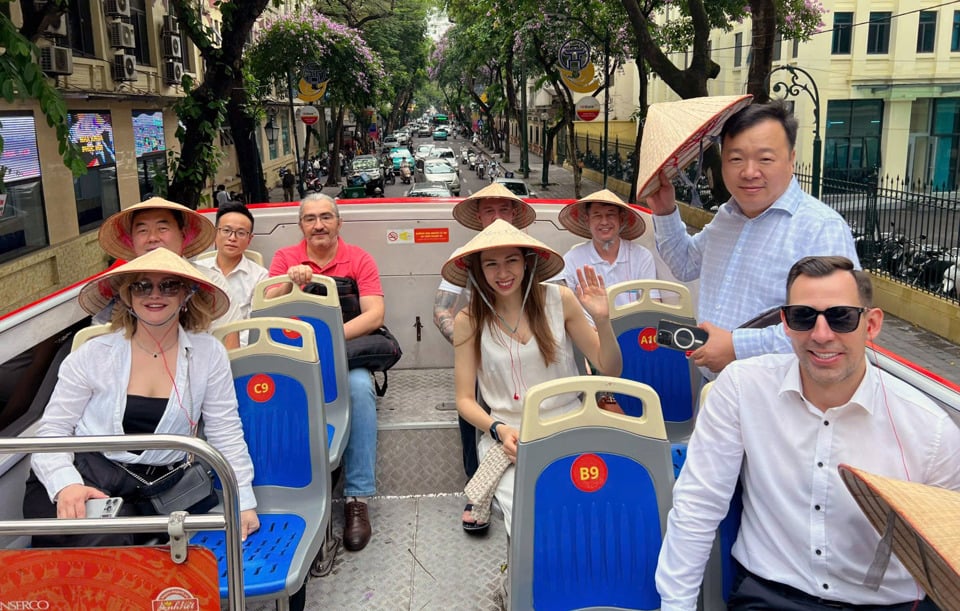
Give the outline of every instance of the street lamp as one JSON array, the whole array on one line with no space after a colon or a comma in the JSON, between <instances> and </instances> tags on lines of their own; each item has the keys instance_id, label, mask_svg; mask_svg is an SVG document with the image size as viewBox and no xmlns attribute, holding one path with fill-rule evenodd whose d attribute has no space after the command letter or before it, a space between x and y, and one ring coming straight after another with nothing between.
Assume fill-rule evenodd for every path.
<instances>
[{"instance_id":1,"label":"street lamp","mask_svg":"<svg viewBox=\"0 0 960 611\"><path fill-rule=\"evenodd\" d=\"M271 147L276 144L279 132L279 128L274 123L274 114L270 114L267 122L264 126L265 134L268 142Z\"/></svg>"},{"instance_id":2,"label":"street lamp","mask_svg":"<svg viewBox=\"0 0 960 611\"><path fill-rule=\"evenodd\" d=\"M783 70L789 73L789 81L779 81L773 84L772 92L776 93L783 91L784 97L798 96L802 91L809 95L814 105L814 129L812 173L811 195L819 200L821 181L821 149L819 92L814 79L806 70L792 65L783 65L770 71L765 78L765 89L770 90L772 75ZM806 78L809 84L799 82L801 76Z\"/></svg>"},{"instance_id":3,"label":"street lamp","mask_svg":"<svg viewBox=\"0 0 960 611\"><path fill-rule=\"evenodd\" d=\"M547 144L546 123L549 116L547 111L541 111L540 115L541 125L541 141L542 147L541 151L542 161L541 184L542 189L548 189L548 176L549 162L546 147L547 149Z\"/></svg>"}]
</instances>

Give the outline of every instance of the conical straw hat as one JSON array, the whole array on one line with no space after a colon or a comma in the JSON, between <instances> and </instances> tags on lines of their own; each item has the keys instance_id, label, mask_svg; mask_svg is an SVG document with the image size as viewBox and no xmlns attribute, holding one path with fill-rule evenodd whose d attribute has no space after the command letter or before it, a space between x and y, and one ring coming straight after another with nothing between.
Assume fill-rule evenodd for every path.
<instances>
[{"instance_id":1,"label":"conical straw hat","mask_svg":"<svg viewBox=\"0 0 960 611\"><path fill-rule=\"evenodd\" d=\"M99 231L98 240L103 250L113 257L129 261L136 257L133 247L132 234L132 222L134 214L139 211L153 209L166 209L180 213L184 220L184 239L182 256L189 258L207 250L214 242L216 231L214 224L205 216L187 207L159 197L153 197L112 215L104 222Z\"/></svg>"},{"instance_id":2,"label":"conical straw hat","mask_svg":"<svg viewBox=\"0 0 960 611\"><path fill-rule=\"evenodd\" d=\"M592 239L587 211L586 203L595 203L615 205L627 211L620 230L620 238L627 240L632 240L641 236L645 230L645 223L639 212L624 202L614 193L607 189L602 189L564 207L559 214L559 221L567 230L574 234L588 239Z\"/></svg>"},{"instance_id":3,"label":"conical straw hat","mask_svg":"<svg viewBox=\"0 0 960 611\"><path fill-rule=\"evenodd\" d=\"M752 95L703 97L650 105L645 122L639 161L637 201L642 201L660 189L659 173L663 172L670 180L699 156L701 145L704 151L713 144L712 137L719 135L723 125L730 116L748 105L752 99Z\"/></svg>"},{"instance_id":4,"label":"conical straw hat","mask_svg":"<svg viewBox=\"0 0 960 611\"><path fill-rule=\"evenodd\" d=\"M564 269L564 260L557 252L502 219L497 219L466 244L461 251L450 258L442 267L442 277L456 286L466 286L470 256L485 250L507 247L517 247L534 251L539 256L534 281L541 282L553 277Z\"/></svg>"},{"instance_id":5,"label":"conical straw hat","mask_svg":"<svg viewBox=\"0 0 960 611\"><path fill-rule=\"evenodd\" d=\"M214 302L212 317L216 319L223 315L229 309L229 299L227 294L218 287L195 266L182 257L162 247L149 252L126 263L111 269L89 282L82 288L78 298L79 304L86 312L95 315L104 309L115 298L117 289L126 276L155 272L177 276L185 280L190 285L213 294Z\"/></svg>"},{"instance_id":6,"label":"conical straw hat","mask_svg":"<svg viewBox=\"0 0 960 611\"><path fill-rule=\"evenodd\" d=\"M869 520L881 535L887 531L889 520L894 520L892 543L892 550L923 589L943 611L960 611L960 492L878 476L843 464L839 468L841 477L854 498Z\"/></svg>"},{"instance_id":7,"label":"conical straw hat","mask_svg":"<svg viewBox=\"0 0 960 611\"><path fill-rule=\"evenodd\" d=\"M484 200L507 200L514 203L516 208L513 225L522 229L532 224L536 219L536 214L532 207L515 194L501 184L494 182L459 202L453 209L453 216L461 224L473 230L480 231L484 229L479 220L478 215L479 203Z\"/></svg>"}]
</instances>

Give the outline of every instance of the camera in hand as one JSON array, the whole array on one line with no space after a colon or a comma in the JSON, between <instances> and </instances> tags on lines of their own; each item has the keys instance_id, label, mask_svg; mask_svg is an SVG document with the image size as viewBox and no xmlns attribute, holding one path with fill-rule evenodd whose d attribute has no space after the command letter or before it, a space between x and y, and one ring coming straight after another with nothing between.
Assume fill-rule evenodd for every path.
<instances>
[{"instance_id":1,"label":"camera in hand","mask_svg":"<svg viewBox=\"0 0 960 611\"><path fill-rule=\"evenodd\" d=\"M708 338L708 333L699 327L677 323L667 320L660 320L657 329L657 343L664 347L682 351L690 351L695 350L704 344Z\"/></svg>"}]
</instances>

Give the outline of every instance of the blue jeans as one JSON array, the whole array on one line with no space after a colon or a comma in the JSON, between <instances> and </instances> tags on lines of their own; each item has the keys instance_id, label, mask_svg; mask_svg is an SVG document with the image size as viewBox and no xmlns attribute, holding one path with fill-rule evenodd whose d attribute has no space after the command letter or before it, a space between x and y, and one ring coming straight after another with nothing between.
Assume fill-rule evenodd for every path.
<instances>
[{"instance_id":1,"label":"blue jeans","mask_svg":"<svg viewBox=\"0 0 960 611\"><path fill-rule=\"evenodd\" d=\"M377 438L376 398L372 374L366 369L351 369L349 375L351 409L350 413L351 419L349 439L343 454L344 496L373 496L376 492L375 469L376 460Z\"/></svg>"}]
</instances>

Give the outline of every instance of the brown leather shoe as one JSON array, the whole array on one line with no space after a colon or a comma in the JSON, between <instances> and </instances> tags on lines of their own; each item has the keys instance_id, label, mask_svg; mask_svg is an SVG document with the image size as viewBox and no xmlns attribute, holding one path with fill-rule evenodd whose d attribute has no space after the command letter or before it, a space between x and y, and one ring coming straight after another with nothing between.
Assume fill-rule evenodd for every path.
<instances>
[{"instance_id":1,"label":"brown leather shoe","mask_svg":"<svg viewBox=\"0 0 960 611\"><path fill-rule=\"evenodd\" d=\"M350 551L360 551L367 545L372 535L372 531L368 515L367 504L359 501L354 501L345 503L344 510L345 524L343 534L343 543L345 548Z\"/></svg>"}]
</instances>

